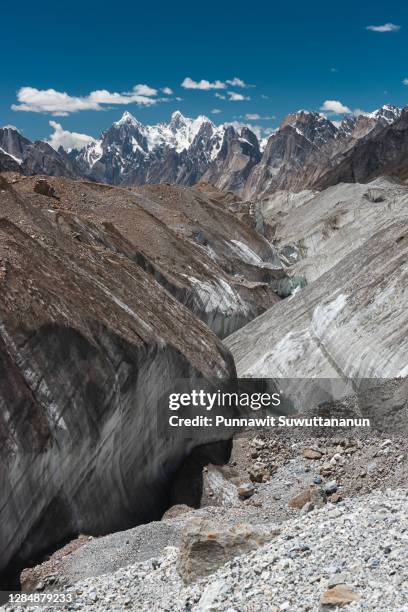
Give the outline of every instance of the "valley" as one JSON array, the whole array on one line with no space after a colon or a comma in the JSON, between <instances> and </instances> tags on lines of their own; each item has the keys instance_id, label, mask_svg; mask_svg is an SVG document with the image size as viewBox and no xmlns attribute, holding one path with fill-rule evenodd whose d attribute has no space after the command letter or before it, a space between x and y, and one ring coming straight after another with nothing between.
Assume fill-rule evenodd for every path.
<instances>
[{"instance_id":1,"label":"valley","mask_svg":"<svg viewBox=\"0 0 408 612\"><path fill-rule=\"evenodd\" d=\"M262 145L248 128L218 127L202 117L191 121L175 112L169 125L143 126L127 113L98 140L79 151L55 151L46 143L32 143L10 128L0 129L0 341L2 346L0 388L0 572L3 588L74 593L80 609L197 610L314 610L344 584L342 605L379 610L380 598L364 579L360 556L377 554L371 522L388 504L395 508L395 526L383 512L380 528L390 530L392 557L382 555L367 581L378 580L389 609L401 609L397 586L405 594L408 582L398 582L405 546L399 530L406 518L408 327L408 187L405 181L406 111L386 106L373 114L346 119L338 126L316 113L296 112ZM237 378L264 381L267 389L281 389L296 415L369 417L370 431L297 427L239 432L214 432L166 438L159 423L166 413L166 395L180 379L189 393L204 383L210 389ZM330 541L339 546L339 557L320 571L321 553L313 531L335 525ZM355 573L347 572L347 523L350 519L358 542ZM311 569L296 580L296 571L310 554ZM364 526L357 520L365 506L369 509ZM213 533L218 548L204 550ZM281 580L271 586L271 566ZM389 567L393 591L387 588ZM296 589L302 583L304 602ZM157 588L163 601L155 601Z\"/></svg>"}]
</instances>

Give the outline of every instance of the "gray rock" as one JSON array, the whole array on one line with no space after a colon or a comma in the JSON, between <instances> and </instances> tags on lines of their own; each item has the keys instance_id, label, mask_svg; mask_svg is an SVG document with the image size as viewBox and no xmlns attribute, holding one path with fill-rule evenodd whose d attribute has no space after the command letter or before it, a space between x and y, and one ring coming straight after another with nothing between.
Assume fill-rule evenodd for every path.
<instances>
[{"instance_id":1,"label":"gray rock","mask_svg":"<svg viewBox=\"0 0 408 612\"><path fill-rule=\"evenodd\" d=\"M330 495L336 492L338 487L336 480L332 480L324 484L323 489L327 495Z\"/></svg>"}]
</instances>

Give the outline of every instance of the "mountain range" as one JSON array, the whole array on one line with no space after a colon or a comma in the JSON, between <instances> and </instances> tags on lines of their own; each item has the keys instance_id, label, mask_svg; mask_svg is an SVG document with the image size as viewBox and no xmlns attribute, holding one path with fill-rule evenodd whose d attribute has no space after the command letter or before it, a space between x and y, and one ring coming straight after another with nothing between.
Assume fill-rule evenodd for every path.
<instances>
[{"instance_id":1,"label":"mountain range","mask_svg":"<svg viewBox=\"0 0 408 612\"><path fill-rule=\"evenodd\" d=\"M80 150L65 151L61 146L57 151L44 141L32 142L10 127L0 129L0 170L19 171L26 175L43 174L73 178L84 178L97 182L123 186L131 186L149 183L169 183L190 186L200 181L206 181L223 190L230 190L247 199L283 189L297 190L326 187L339 182L364 182L386 172L404 177L406 170L403 152L408 146L408 109L387 105L374 112L346 116L341 122L332 121L320 113L301 110L288 115L266 141L259 139L249 127L226 124L217 126L204 115L193 119L185 117L178 111L174 112L168 124L144 125L127 112L97 139Z\"/></svg>"}]
</instances>

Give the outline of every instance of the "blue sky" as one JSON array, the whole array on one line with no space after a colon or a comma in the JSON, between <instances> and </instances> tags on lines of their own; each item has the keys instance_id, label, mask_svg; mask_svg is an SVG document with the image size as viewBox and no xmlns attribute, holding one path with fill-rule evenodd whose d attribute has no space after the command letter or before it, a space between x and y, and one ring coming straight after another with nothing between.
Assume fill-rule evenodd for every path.
<instances>
[{"instance_id":1,"label":"blue sky","mask_svg":"<svg viewBox=\"0 0 408 612\"><path fill-rule=\"evenodd\" d=\"M276 127L284 115L299 108L319 110L327 100L341 102L333 108L372 110L388 102L400 105L408 104L408 86L402 83L408 76L408 3L398 2L344 0L340 3L292 1L288 2L207 0L200 5L182 1L127 2L123 0L106 3L85 0L59 4L48 0L36 2L6 2L2 8L0 95L0 125L15 124L28 138L47 138L53 130L48 122L58 122L66 130L97 136L127 109L145 124L166 121L176 108L189 117L204 113L218 123L237 119L266 127ZM187 77L196 82L207 80L211 86L202 83L199 90L180 86ZM385 26L381 31L367 30L367 26ZM253 86L242 88L234 78Z\"/></svg>"}]
</instances>

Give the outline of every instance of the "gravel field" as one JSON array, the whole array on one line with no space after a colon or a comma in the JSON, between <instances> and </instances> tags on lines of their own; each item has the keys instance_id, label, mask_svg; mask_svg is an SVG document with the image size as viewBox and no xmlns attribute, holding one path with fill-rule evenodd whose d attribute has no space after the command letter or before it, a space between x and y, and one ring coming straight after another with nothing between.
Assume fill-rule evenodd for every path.
<instances>
[{"instance_id":1,"label":"gravel field","mask_svg":"<svg viewBox=\"0 0 408 612\"><path fill-rule=\"evenodd\" d=\"M81 581L65 591L74 595L76 602L63 610L116 611L128 609L146 612L217 611L233 612L334 610L336 606L322 604L322 596L329 588L345 584L357 601L341 606L343 610L396 611L408 611L408 493L404 489L374 491L366 497L350 498L336 504L328 503L324 508L301 515L281 525L281 533L271 542L251 553L234 559L209 577L189 586L184 585L176 569L177 547L166 547L161 557L141 563L133 564L114 573Z\"/></svg>"}]
</instances>

